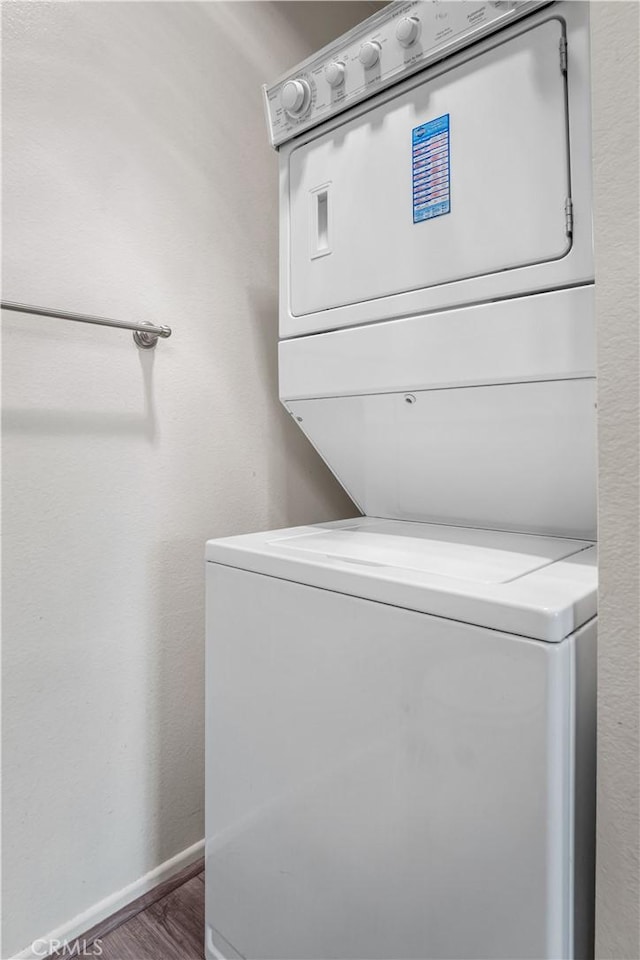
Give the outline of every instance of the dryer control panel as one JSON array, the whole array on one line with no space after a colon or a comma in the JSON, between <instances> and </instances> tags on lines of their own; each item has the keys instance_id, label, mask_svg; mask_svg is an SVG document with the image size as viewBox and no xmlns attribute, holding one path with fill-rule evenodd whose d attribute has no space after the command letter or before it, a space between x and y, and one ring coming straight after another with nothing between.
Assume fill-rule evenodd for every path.
<instances>
[{"instance_id":1,"label":"dryer control panel","mask_svg":"<svg viewBox=\"0 0 640 960\"><path fill-rule=\"evenodd\" d=\"M271 85L263 87L271 144L276 147L389 86L545 5L549 0L458 0L402 0L391 4L318 52Z\"/></svg>"}]
</instances>

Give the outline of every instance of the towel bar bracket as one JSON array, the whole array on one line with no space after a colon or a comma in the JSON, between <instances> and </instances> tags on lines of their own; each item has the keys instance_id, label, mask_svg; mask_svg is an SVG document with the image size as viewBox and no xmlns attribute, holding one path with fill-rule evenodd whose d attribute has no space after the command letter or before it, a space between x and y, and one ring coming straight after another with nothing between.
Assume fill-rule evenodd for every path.
<instances>
[{"instance_id":1,"label":"towel bar bracket","mask_svg":"<svg viewBox=\"0 0 640 960\"><path fill-rule=\"evenodd\" d=\"M137 330L133 332L133 340L138 347L142 349L154 349L158 341L160 334L150 331ZM153 324L143 321L142 326L149 326L153 328Z\"/></svg>"}]
</instances>

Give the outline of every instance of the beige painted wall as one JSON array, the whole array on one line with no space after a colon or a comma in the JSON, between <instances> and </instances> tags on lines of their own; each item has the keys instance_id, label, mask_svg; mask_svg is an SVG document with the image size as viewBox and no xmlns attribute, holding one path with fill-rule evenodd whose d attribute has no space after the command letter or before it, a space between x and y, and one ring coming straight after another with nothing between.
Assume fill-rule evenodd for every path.
<instances>
[{"instance_id":1,"label":"beige painted wall","mask_svg":"<svg viewBox=\"0 0 640 960\"><path fill-rule=\"evenodd\" d=\"M638 241L640 195L638 188L639 152L639 3L621 1L592 3L593 122L599 401L599 536L600 544L598 793L596 956L602 960L637 960L640 956L640 926L639 709L640 687L639 656L639 596L640 492L638 480L640 429L639 402L639 291L640 251Z\"/></svg>"},{"instance_id":2,"label":"beige painted wall","mask_svg":"<svg viewBox=\"0 0 640 960\"><path fill-rule=\"evenodd\" d=\"M372 12L370 3L255 3L11 2L3 7L4 235L3 298L171 325L175 334L152 354L139 354L128 333L5 314L3 318L4 386L3 874L5 958L88 910L86 930L99 904L203 838L203 543L210 537L350 515L356 512L278 402L276 372L277 314L277 157L267 144L260 86Z\"/></svg>"}]
</instances>

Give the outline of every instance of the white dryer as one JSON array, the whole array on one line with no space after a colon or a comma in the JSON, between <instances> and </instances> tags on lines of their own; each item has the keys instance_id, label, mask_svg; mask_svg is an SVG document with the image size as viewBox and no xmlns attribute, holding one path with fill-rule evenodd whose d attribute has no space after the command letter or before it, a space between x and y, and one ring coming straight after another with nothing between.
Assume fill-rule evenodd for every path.
<instances>
[{"instance_id":1,"label":"white dryer","mask_svg":"<svg viewBox=\"0 0 640 960\"><path fill-rule=\"evenodd\" d=\"M590 158L589 40L587 4L580 2L546 3L419 2L394 4L264 90L272 140L280 146L280 334L286 338L308 333L593 282ZM396 32L408 19L420 27L412 45L402 46ZM308 92L294 112L282 105L294 84ZM364 68L360 60L372 44L379 57L373 66ZM342 84L332 88L330 71L337 63L343 67Z\"/></svg>"},{"instance_id":2,"label":"white dryer","mask_svg":"<svg viewBox=\"0 0 640 960\"><path fill-rule=\"evenodd\" d=\"M596 591L595 376L590 178L588 7L583 2L415 2L393 3L264 90L270 134L280 154L281 281L279 366L281 400L365 516L352 520L212 541L207 546L206 944L208 958L306 960L587 958L592 952L594 820Z\"/></svg>"},{"instance_id":3,"label":"white dryer","mask_svg":"<svg viewBox=\"0 0 640 960\"><path fill-rule=\"evenodd\" d=\"M593 287L588 4L577 1L550 4L457 2L393 4L265 91L273 139L287 138L280 148L280 324L279 367L281 400L364 514L381 517L590 538L596 536L595 435L595 333ZM280 103L293 83L311 91L295 117ZM407 48L396 37L407 21L420 24L416 40ZM331 88L326 75L335 62L345 66L342 88ZM377 65L365 69L359 59L369 43L379 50Z\"/></svg>"}]
</instances>

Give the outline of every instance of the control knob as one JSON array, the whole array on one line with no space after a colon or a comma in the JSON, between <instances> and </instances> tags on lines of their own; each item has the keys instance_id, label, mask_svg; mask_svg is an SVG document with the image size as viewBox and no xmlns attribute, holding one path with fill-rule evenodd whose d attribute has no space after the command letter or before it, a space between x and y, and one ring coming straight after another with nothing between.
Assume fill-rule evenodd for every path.
<instances>
[{"instance_id":1,"label":"control knob","mask_svg":"<svg viewBox=\"0 0 640 960\"><path fill-rule=\"evenodd\" d=\"M375 41L366 41L361 47L358 56L360 61L366 69L373 67L379 60L381 48L379 43Z\"/></svg>"},{"instance_id":2,"label":"control knob","mask_svg":"<svg viewBox=\"0 0 640 960\"><path fill-rule=\"evenodd\" d=\"M281 92L281 102L286 112L293 116L297 116L304 112L308 105L310 100L311 93L309 85L305 80L299 79L287 81L283 86Z\"/></svg>"},{"instance_id":3,"label":"control knob","mask_svg":"<svg viewBox=\"0 0 640 960\"><path fill-rule=\"evenodd\" d=\"M345 64L339 61L334 61L329 64L326 69L325 74L327 81L332 88L335 88L343 84L345 80Z\"/></svg>"},{"instance_id":4,"label":"control knob","mask_svg":"<svg viewBox=\"0 0 640 960\"><path fill-rule=\"evenodd\" d=\"M418 38L420 33L420 20L414 17L404 17L398 23L396 27L396 37L401 46L408 47L414 44Z\"/></svg>"}]
</instances>

